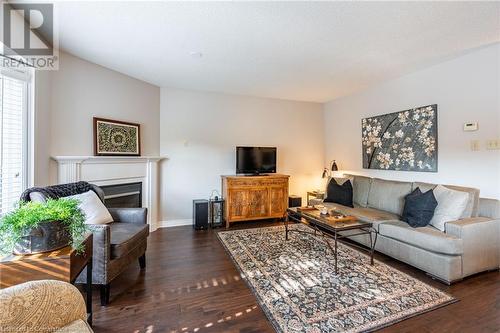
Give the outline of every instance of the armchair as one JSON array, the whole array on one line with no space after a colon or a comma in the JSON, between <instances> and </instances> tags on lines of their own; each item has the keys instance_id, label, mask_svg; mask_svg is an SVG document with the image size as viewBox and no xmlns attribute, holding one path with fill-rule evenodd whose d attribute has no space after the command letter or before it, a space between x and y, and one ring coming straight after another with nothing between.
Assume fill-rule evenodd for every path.
<instances>
[{"instance_id":1,"label":"armchair","mask_svg":"<svg viewBox=\"0 0 500 333\"><path fill-rule=\"evenodd\" d=\"M92 273L93 285L100 285L100 293L101 305L107 305L110 297L110 283L116 277L133 261L138 260L141 269L145 269L146 264L145 255L149 230L147 223L147 208L108 208L114 222L106 224L89 226L93 234L93 269ZM68 184L56 185L43 188L36 188L28 189L22 196L22 200L43 201L51 197L63 197L86 192L92 189L104 203L104 193L102 189L95 185L84 182L79 182ZM85 268L77 278L77 283L86 283L86 270Z\"/></svg>"},{"instance_id":2,"label":"armchair","mask_svg":"<svg viewBox=\"0 0 500 333\"><path fill-rule=\"evenodd\" d=\"M86 321L86 308L84 300L81 294L76 287L66 282L51 280L37 280L13 286L0 291L0 332L18 332L22 333L41 332L52 333L50 332L63 333L93 333Z\"/></svg>"}]
</instances>

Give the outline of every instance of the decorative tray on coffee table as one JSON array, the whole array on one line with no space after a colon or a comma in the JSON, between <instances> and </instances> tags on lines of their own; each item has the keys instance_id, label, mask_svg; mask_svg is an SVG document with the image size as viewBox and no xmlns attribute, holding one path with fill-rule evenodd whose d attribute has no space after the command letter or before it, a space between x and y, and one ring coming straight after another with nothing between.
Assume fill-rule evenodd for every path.
<instances>
[{"instance_id":1,"label":"decorative tray on coffee table","mask_svg":"<svg viewBox=\"0 0 500 333\"><path fill-rule=\"evenodd\" d=\"M297 210L298 212L313 211L318 209L313 206L307 206L303 207L297 207Z\"/></svg>"},{"instance_id":2,"label":"decorative tray on coffee table","mask_svg":"<svg viewBox=\"0 0 500 333\"><path fill-rule=\"evenodd\" d=\"M311 217L323 219L327 220L331 222L347 222L356 221L357 219L356 217L342 214L342 213L333 210L329 210L328 214L323 214L317 209L315 208L311 210L301 211L303 214L311 216Z\"/></svg>"}]
</instances>

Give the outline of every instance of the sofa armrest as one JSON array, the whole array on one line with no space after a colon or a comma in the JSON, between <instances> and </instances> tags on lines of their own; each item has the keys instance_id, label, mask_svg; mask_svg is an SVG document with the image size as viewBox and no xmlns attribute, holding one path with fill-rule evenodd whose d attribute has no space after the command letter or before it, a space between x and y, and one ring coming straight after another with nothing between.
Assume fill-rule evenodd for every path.
<instances>
[{"instance_id":1,"label":"sofa armrest","mask_svg":"<svg viewBox=\"0 0 500 333\"><path fill-rule=\"evenodd\" d=\"M495 219L500 219L500 200L494 199L480 198L479 201L479 216L492 218Z\"/></svg>"},{"instance_id":2,"label":"sofa armrest","mask_svg":"<svg viewBox=\"0 0 500 333\"><path fill-rule=\"evenodd\" d=\"M98 225L89 225L89 229L93 235L93 256L92 260L93 264L92 275L93 284L107 284L107 267L110 261L110 255L111 247L110 243L111 239L110 226L105 224L100 224ZM86 267L80 274L77 279L77 283L86 283Z\"/></svg>"},{"instance_id":3,"label":"sofa armrest","mask_svg":"<svg viewBox=\"0 0 500 333\"><path fill-rule=\"evenodd\" d=\"M52 280L39 280L20 284L0 291L0 332L35 332L39 331L48 332L53 332L79 319L86 321L86 307L82 295L77 288L70 284L65 282Z\"/></svg>"},{"instance_id":4,"label":"sofa armrest","mask_svg":"<svg viewBox=\"0 0 500 333\"><path fill-rule=\"evenodd\" d=\"M141 224L147 224L147 208L108 208L109 211L113 218L114 222L130 223Z\"/></svg>"},{"instance_id":5,"label":"sofa armrest","mask_svg":"<svg viewBox=\"0 0 500 333\"><path fill-rule=\"evenodd\" d=\"M467 276L472 274L490 269L497 269L500 265L500 220L483 217L474 217L446 223L445 228L446 234L453 235L463 240L463 249L462 264L463 274Z\"/></svg>"}]
</instances>

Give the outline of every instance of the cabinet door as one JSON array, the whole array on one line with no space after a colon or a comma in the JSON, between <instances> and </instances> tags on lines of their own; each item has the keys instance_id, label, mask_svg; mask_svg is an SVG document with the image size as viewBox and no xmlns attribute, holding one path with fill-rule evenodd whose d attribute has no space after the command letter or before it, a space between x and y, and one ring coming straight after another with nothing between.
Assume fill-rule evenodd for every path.
<instances>
[{"instance_id":1,"label":"cabinet door","mask_svg":"<svg viewBox=\"0 0 500 333\"><path fill-rule=\"evenodd\" d=\"M267 188L254 188L248 190L248 196L249 206L247 218L264 218L269 215L269 194Z\"/></svg>"},{"instance_id":2,"label":"cabinet door","mask_svg":"<svg viewBox=\"0 0 500 333\"><path fill-rule=\"evenodd\" d=\"M288 192L286 187L270 187L270 208L272 216L284 216L287 206Z\"/></svg>"},{"instance_id":3,"label":"cabinet door","mask_svg":"<svg viewBox=\"0 0 500 333\"><path fill-rule=\"evenodd\" d=\"M237 220L241 220L245 219L248 214L248 210L249 194L246 189L228 189L228 203L227 201L228 216L227 217L229 221Z\"/></svg>"}]
</instances>

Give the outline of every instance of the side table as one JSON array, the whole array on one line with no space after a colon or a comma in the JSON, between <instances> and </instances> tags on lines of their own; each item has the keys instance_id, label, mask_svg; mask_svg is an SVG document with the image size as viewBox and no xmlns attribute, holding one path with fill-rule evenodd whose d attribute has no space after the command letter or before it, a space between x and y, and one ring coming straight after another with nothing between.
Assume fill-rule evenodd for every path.
<instances>
[{"instance_id":1,"label":"side table","mask_svg":"<svg viewBox=\"0 0 500 333\"><path fill-rule=\"evenodd\" d=\"M325 192L320 191L316 190L312 191L308 191L307 194L306 201L306 205L310 205L309 204L310 197L318 198L320 195L324 196Z\"/></svg>"},{"instance_id":2,"label":"side table","mask_svg":"<svg viewBox=\"0 0 500 333\"><path fill-rule=\"evenodd\" d=\"M0 289L30 281L48 279L64 281L73 284L80 273L87 267L86 296L87 319L89 324L92 325L92 267L93 239L91 233L83 242L84 252L79 253L70 246L55 251L26 255L10 255L0 258Z\"/></svg>"}]
</instances>

